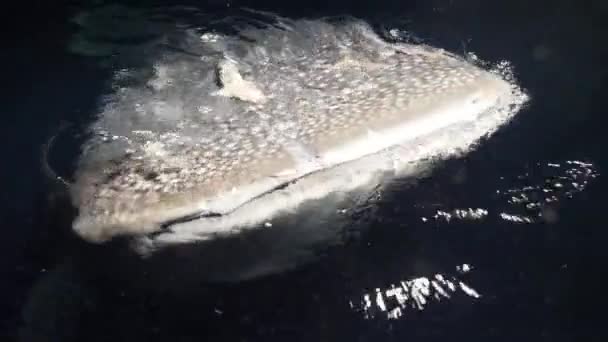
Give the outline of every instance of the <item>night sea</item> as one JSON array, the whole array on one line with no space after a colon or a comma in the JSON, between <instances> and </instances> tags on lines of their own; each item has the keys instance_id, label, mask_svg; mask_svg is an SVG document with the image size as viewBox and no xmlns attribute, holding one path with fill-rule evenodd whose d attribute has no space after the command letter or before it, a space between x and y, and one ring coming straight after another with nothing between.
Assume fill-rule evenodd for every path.
<instances>
[{"instance_id":1,"label":"night sea","mask_svg":"<svg viewBox=\"0 0 608 342\"><path fill-rule=\"evenodd\" d=\"M278 1L274 0L146 1L58 1L3 4L2 85L2 167L0 263L1 341L554 341L605 341L608 337L605 324L606 298L606 172L605 93L608 89L608 4L602 1L484 1L478 0ZM174 32L236 32L241 19L258 27L277 15L290 20L355 17L368 24L379 37L388 41L441 48L487 68L508 65L512 80L529 97L516 115L468 152L432 162L426 171L355 199L339 211L340 220L323 219L334 208L313 205L301 208L304 218L268 221L259 228L210 241L183 244L143 257L136 253L128 236L101 243L88 242L71 228L78 213L64 184L72 181L88 126L96 119L105 96L132 85L119 76L144 69L146 51L169 51L180 58L200 58L202 54L173 39ZM213 42L213 34L201 37Z\"/></svg>"}]
</instances>

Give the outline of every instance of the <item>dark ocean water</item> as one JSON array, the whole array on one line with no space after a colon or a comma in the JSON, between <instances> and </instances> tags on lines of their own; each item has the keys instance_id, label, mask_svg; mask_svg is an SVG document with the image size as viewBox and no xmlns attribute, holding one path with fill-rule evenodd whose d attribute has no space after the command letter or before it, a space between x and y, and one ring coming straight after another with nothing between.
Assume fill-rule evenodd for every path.
<instances>
[{"instance_id":1,"label":"dark ocean water","mask_svg":"<svg viewBox=\"0 0 608 342\"><path fill-rule=\"evenodd\" d=\"M131 258L120 243L92 247L72 236L69 226L74 213L56 185L46 179L40 167L40 149L64 121L75 127L91 120L99 95L106 91L109 72L91 59L69 53L66 47L76 28L68 20L74 13L93 4L77 3L54 5L35 3L14 9L15 17L7 21L10 35L1 50L3 73L3 165L1 267L3 333L9 339L62 341L153 340L188 341L432 341L444 339L478 341L552 341L605 340L608 334L604 325L607 223L605 209L605 96L608 86L606 5L599 1L550 1L498 3L448 0L387 2L280 5L267 2L230 3L275 11L290 16L350 13L389 27L401 25L429 44L455 51L471 51L489 62L511 61L520 85L530 94L531 102L514 120L467 157L445 162L420 182L394 187L384 194L376 211L365 217L370 227L340 246L327 250L319 260L292 270L245 282L218 285L206 282L198 265L175 265L176 255L151 267ZM78 148L73 141L59 141L51 160L59 172L67 173ZM447 222L445 213L468 208L488 210L488 215L478 220L454 218ZM203 264L229 268L230 258L217 251ZM425 279L440 285L448 297L431 285L431 293L416 295L415 284L424 285ZM386 294L394 285L410 296L402 305L395 295ZM518 224L501 213L533 218L535 222ZM230 246L230 256L246 252ZM226 10L220 1L211 8ZM546 203L538 210L533 204Z\"/></svg>"}]
</instances>

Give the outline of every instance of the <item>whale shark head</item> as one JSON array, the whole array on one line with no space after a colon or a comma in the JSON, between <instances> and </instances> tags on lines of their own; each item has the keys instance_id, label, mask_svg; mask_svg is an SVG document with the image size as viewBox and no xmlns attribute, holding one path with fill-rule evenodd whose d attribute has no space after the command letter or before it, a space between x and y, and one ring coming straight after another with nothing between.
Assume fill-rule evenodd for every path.
<instances>
[{"instance_id":1,"label":"whale shark head","mask_svg":"<svg viewBox=\"0 0 608 342\"><path fill-rule=\"evenodd\" d=\"M496 74L440 49L384 41L366 25L356 20L337 23L321 20L283 21L281 26L245 28L237 36L203 33L196 50L211 52L198 59L168 51L153 66L153 75L112 95L91 127L96 136L83 149L72 197L79 214L73 224L74 230L87 241L102 242L118 235L144 235L179 228L189 232L176 239L181 241L258 224L281 211L295 208L302 202L378 180L378 172L390 171L417 156L408 148L426 141L428 146L435 146L439 140L422 140L442 130L465 123L480 128L467 135L462 144L469 144L504 122L504 115L492 125L481 126L481 116L514 103L513 85Z\"/></svg>"}]
</instances>

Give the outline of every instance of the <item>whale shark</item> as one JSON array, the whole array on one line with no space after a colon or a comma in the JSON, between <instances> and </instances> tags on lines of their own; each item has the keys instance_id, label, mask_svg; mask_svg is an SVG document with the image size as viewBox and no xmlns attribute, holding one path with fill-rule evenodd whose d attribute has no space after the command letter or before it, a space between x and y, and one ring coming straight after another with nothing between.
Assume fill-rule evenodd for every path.
<instances>
[{"instance_id":1,"label":"whale shark","mask_svg":"<svg viewBox=\"0 0 608 342\"><path fill-rule=\"evenodd\" d=\"M431 46L386 40L360 19L303 19L293 20L277 17L273 24L239 25L235 32L185 30L183 39L193 54L171 49L154 54L145 70L117 72L112 94L107 96L89 129L91 137L83 146L71 190L72 202L79 212L73 223L73 230L87 241L100 243L118 236L132 236L157 242L178 243L197 241L264 225L275 216L296 210L305 203L320 200L332 194L373 189L389 180L414 174L420 170L420 161L447 157L467 152L482 138L488 136L510 120L527 100L527 96L499 66L492 69L470 59Z\"/></svg>"}]
</instances>

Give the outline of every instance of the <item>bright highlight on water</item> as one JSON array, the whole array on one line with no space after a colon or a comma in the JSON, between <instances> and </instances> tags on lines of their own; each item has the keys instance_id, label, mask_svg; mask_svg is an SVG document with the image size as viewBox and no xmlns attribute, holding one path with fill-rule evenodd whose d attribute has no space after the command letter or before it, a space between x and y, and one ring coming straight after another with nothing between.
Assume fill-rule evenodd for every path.
<instances>
[{"instance_id":1,"label":"bright highlight on water","mask_svg":"<svg viewBox=\"0 0 608 342\"><path fill-rule=\"evenodd\" d=\"M155 54L151 74L121 80L118 72L115 93L108 98L91 129L93 137L84 147L72 192L73 201L80 211L72 227L82 237L93 242L102 242L118 235L152 236L153 241L185 242L259 226L276 215L295 209L304 202L321 199L331 193L346 192L416 173L422 160L465 152L480 138L493 132L515 114L527 98L500 69L486 70L462 58L432 47L386 42L359 20L289 20L275 17L275 24L240 27L238 34L185 31L183 39L194 55L172 50Z\"/></svg>"}]
</instances>

